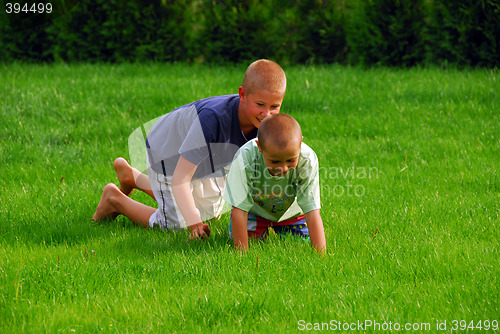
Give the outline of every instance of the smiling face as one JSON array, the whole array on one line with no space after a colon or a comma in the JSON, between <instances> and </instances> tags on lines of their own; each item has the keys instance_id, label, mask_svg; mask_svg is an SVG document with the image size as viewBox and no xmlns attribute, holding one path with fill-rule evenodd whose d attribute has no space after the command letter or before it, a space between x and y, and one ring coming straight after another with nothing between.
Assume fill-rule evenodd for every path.
<instances>
[{"instance_id":1,"label":"smiling face","mask_svg":"<svg viewBox=\"0 0 500 334\"><path fill-rule=\"evenodd\" d=\"M276 63L272 61L264 59L260 59L250 64L245 73L241 87L239 87L239 95L240 101L238 113L241 129L245 135L260 127L262 120L271 114L278 114L280 110L286 89L286 76L282 68Z\"/></svg>"},{"instance_id":2,"label":"smiling face","mask_svg":"<svg viewBox=\"0 0 500 334\"><path fill-rule=\"evenodd\" d=\"M263 156L266 166L268 170L271 175L277 177L281 177L287 175L290 170L291 169L296 167L299 161L301 142L297 140L293 140L285 148L281 148L273 143L266 143L265 147L261 146L257 140L257 144L259 149Z\"/></svg>"},{"instance_id":3,"label":"smiling face","mask_svg":"<svg viewBox=\"0 0 500 334\"><path fill-rule=\"evenodd\" d=\"M272 92L264 89L255 89L251 92L247 94L244 88L240 86L239 91L240 100L239 113L239 118L241 127L243 132L247 133L251 131L255 128L259 128L261 121L271 114L278 114L280 110L285 93L285 90Z\"/></svg>"}]
</instances>

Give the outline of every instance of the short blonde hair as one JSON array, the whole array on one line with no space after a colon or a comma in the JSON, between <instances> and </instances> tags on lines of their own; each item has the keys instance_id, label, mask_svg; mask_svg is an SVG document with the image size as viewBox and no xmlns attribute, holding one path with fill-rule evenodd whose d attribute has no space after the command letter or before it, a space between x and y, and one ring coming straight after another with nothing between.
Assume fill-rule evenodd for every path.
<instances>
[{"instance_id":1,"label":"short blonde hair","mask_svg":"<svg viewBox=\"0 0 500 334\"><path fill-rule=\"evenodd\" d=\"M263 149L265 149L266 144L271 143L282 149L286 148L288 145L302 142L302 132L299 124L292 116L285 114L273 114L265 118L259 126L258 135L259 146Z\"/></svg>"},{"instance_id":2,"label":"short blonde hair","mask_svg":"<svg viewBox=\"0 0 500 334\"><path fill-rule=\"evenodd\" d=\"M286 75L282 68L276 63L270 60L264 59L260 59L250 64L246 70L242 85L248 95L258 89L264 89L273 92L284 92L286 89Z\"/></svg>"}]
</instances>

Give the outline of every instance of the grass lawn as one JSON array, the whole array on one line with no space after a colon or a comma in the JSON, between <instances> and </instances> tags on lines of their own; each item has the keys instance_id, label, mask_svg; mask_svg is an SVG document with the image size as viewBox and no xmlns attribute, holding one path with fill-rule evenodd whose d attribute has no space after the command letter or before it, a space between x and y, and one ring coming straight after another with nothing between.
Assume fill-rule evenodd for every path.
<instances>
[{"instance_id":1,"label":"grass lawn","mask_svg":"<svg viewBox=\"0 0 500 334\"><path fill-rule=\"evenodd\" d=\"M228 236L228 215L211 223L212 235L208 241L186 243L187 234L137 228L123 216L112 222L99 224L90 221L105 184L116 181L111 162L118 156L128 157L128 137L138 126L181 105L206 96L236 93L246 66L211 67L176 64L78 65L12 65L0 65L0 333L39 332L87 333L92 332L245 332L272 333L324 329L356 333L412 329L405 332L491 332L500 319L499 294L500 120L500 76L498 71L483 70L399 69L363 69L333 66L287 67L288 87L281 112L292 114L302 126L305 142L316 151L321 165L322 213L328 245L327 256L320 256L304 241L272 235L266 243L252 243L245 257L235 252ZM154 202L144 194L134 193L132 198L154 206Z\"/></svg>"}]
</instances>

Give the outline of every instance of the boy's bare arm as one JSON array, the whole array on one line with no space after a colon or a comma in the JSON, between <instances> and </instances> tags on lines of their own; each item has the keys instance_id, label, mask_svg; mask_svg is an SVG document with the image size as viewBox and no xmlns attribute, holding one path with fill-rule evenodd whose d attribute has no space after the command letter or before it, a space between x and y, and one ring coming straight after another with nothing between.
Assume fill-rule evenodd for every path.
<instances>
[{"instance_id":1,"label":"boy's bare arm","mask_svg":"<svg viewBox=\"0 0 500 334\"><path fill-rule=\"evenodd\" d=\"M231 214L231 220L232 234L235 248L243 252L249 248L248 243L248 235L247 228L248 212L244 211L233 206Z\"/></svg>"},{"instance_id":2,"label":"boy's bare arm","mask_svg":"<svg viewBox=\"0 0 500 334\"><path fill-rule=\"evenodd\" d=\"M323 224L319 209L308 212L309 213L305 213L306 224L307 222L310 237L311 239L311 243L319 253L326 253L326 241Z\"/></svg>"},{"instance_id":3,"label":"boy's bare arm","mask_svg":"<svg viewBox=\"0 0 500 334\"><path fill-rule=\"evenodd\" d=\"M181 213L186 221L188 227L191 232L190 239L205 238L209 236L210 230L207 225L203 223L196 208L194 199L191 190L190 183L197 168L197 166L181 156L172 177L172 192Z\"/></svg>"}]
</instances>

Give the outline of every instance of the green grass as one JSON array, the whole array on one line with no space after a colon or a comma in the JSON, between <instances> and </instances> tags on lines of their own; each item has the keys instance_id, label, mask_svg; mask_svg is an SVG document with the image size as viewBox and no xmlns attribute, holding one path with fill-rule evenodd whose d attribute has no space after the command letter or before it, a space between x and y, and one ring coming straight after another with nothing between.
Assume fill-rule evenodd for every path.
<instances>
[{"instance_id":1,"label":"green grass","mask_svg":"<svg viewBox=\"0 0 500 334\"><path fill-rule=\"evenodd\" d=\"M328 245L327 257L318 256L306 242L272 235L266 243L253 243L246 257L234 252L227 231L228 216L212 223L213 234L207 242L186 242L186 234L136 228L126 217L101 225L90 221L106 182L116 182L112 162L118 156L128 157L127 138L136 127L183 104L205 96L236 93L246 65L223 67L149 64L119 65L0 65L0 332L215 332L299 332L299 323L353 322L371 320L380 323L429 323L436 333L436 322L447 320L448 333L454 320L500 320L498 301L500 185L498 175L500 152L500 77L497 71L421 69L402 70L331 67L287 67L288 88L282 111L291 114L302 124L305 141L316 151L321 164L322 210ZM151 198L136 192L131 197L153 206ZM372 328L353 332L378 332Z\"/></svg>"}]
</instances>

